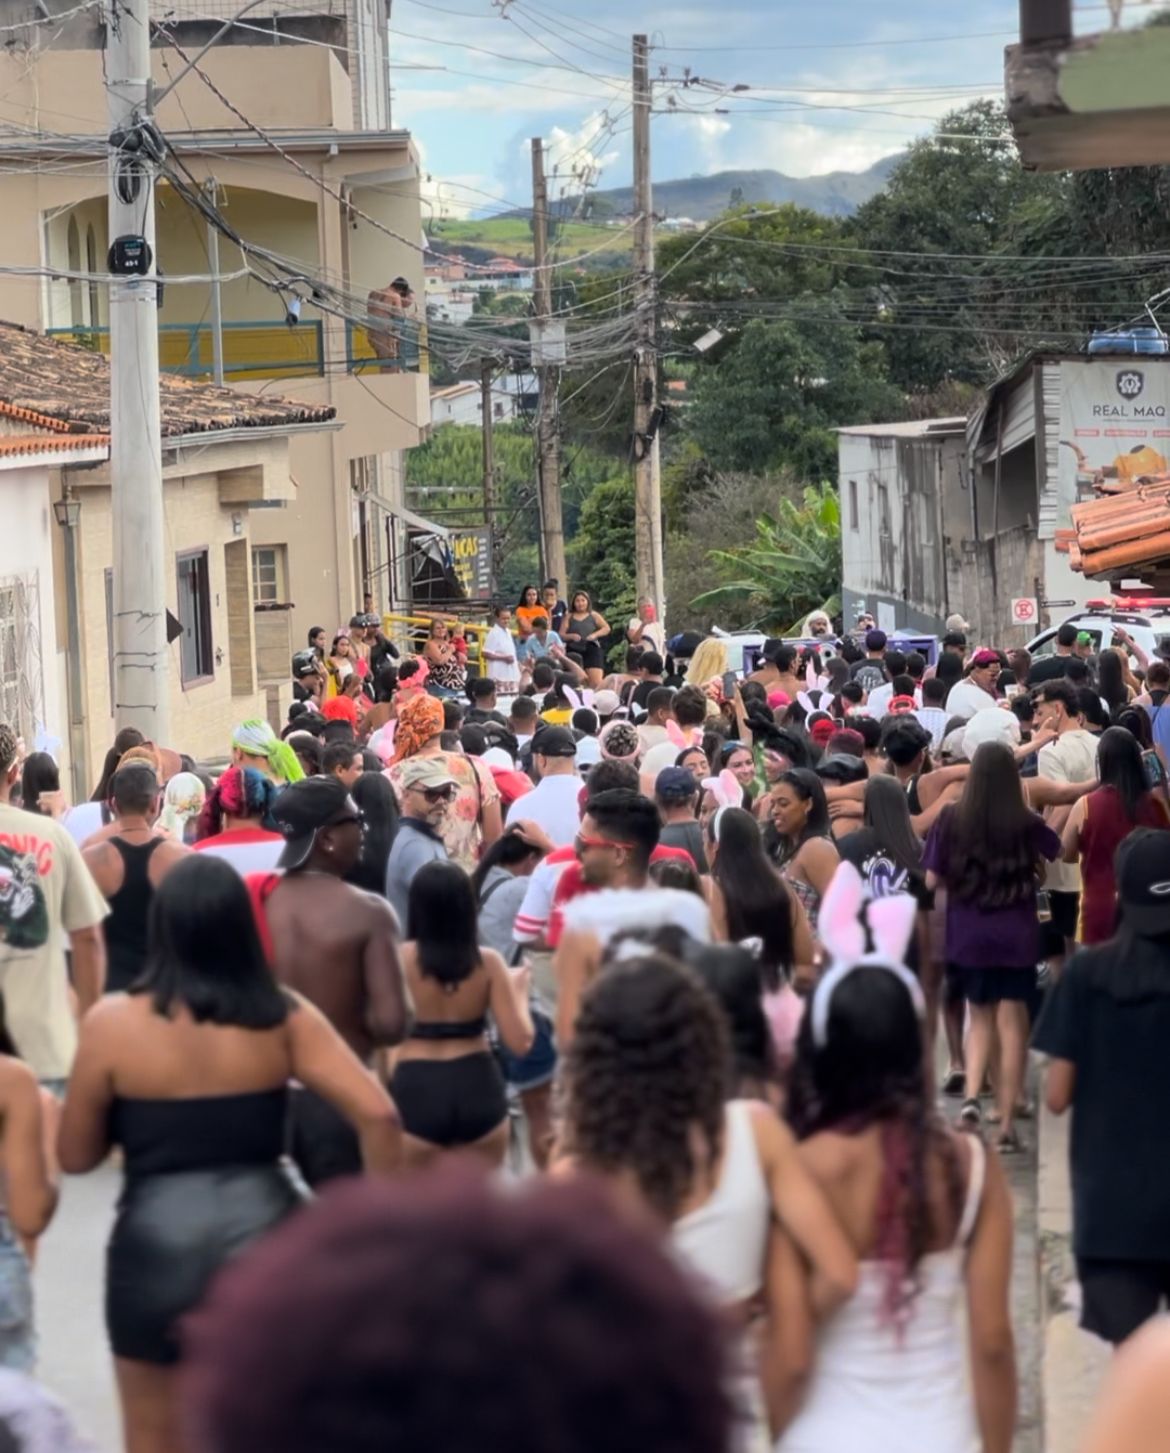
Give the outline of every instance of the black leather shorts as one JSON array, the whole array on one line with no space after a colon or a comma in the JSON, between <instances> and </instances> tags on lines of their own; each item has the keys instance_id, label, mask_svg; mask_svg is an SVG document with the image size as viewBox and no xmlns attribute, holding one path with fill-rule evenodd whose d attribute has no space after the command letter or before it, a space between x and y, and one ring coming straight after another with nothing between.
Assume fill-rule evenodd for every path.
<instances>
[{"instance_id":1,"label":"black leather shorts","mask_svg":"<svg viewBox=\"0 0 1170 1453\"><path fill-rule=\"evenodd\" d=\"M302 1201L289 1172L277 1164L148 1175L130 1180L124 1189L107 1253L106 1323L114 1356L161 1365L174 1364L180 1357L180 1320L200 1303L222 1265L260 1235L287 1217Z\"/></svg>"}]
</instances>

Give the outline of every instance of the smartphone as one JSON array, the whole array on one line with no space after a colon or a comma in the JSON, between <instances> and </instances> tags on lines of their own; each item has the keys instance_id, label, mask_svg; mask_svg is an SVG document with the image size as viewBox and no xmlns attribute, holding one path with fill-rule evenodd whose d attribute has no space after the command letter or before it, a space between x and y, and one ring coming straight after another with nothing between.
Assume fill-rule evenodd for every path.
<instances>
[{"instance_id":1,"label":"smartphone","mask_svg":"<svg viewBox=\"0 0 1170 1453\"><path fill-rule=\"evenodd\" d=\"M723 672L722 681L722 689L725 700L731 701L734 697L738 682L737 674L733 671Z\"/></svg>"},{"instance_id":2,"label":"smartphone","mask_svg":"<svg viewBox=\"0 0 1170 1453\"><path fill-rule=\"evenodd\" d=\"M1005 687L1005 696L1007 701L1013 701L1025 688L1020 684L1013 684Z\"/></svg>"},{"instance_id":3,"label":"smartphone","mask_svg":"<svg viewBox=\"0 0 1170 1453\"><path fill-rule=\"evenodd\" d=\"M1042 925L1052 922L1051 902L1048 890L1040 889L1037 893L1037 918Z\"/></svg>"}]
</instances>

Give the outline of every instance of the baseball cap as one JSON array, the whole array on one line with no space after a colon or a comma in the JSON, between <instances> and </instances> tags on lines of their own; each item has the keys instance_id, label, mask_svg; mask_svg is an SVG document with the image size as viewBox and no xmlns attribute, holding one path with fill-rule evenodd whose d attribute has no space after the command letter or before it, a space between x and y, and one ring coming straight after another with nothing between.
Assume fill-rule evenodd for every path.
<instances>
[{"instance_id":1,"label":"baseball cap","mask_svg":"<svg viewBox=\"0 0 1170 1453\"><path fill-rule=\"evenodd\" d=\"M439 756L422 757L417 755L402 762L399 768L402 785L407 788L435 789L450 785L458 786L458 779L452 774L443 757Z\"/></svg>"},{"instance_id":2,"label":"baseball cap","mask_svg":"<svg viewBox=\"0 0 1170 1453\"><path fill-rule=\"evenodd\" d=\"M998 653L988 648L982 648L974 653L970 661L970 665L977 668L999 663Z\"/></svg>"},{"instance_id":3,"label":"baseball cap","mask_svg":"<svg viewBox=\"0 0 1170 1453\"><path fill-rule=\"evenodd\" d=\"M556 758L568 758L577 756L577 743L572 731L565 727L551 726L544 726L535 733L532 742L532 754Z\"/></svg>"},{"instance_id":4,"label":"baseball cap","mask_svg":"<svg viewBox=\"0 0 1170 1453\"><path fill-rule=\"evenodd\" d=\"M1141 829L1131 834L1120 851L1118 863L1118 885L1124 923L1140 936L1156 936L1170 931L1170 833L1163 830Z\"/></svg>"},{"instance_id":5,"label":"baseball cap","mask_svg":"<svg viewBox=\"0 0 1170 1453\"><path fill-rule=\"evenodd\" d=\"M341 815L352 802L347 788L335 777L313 776L289 785L280 792L273 803L271 814L285 842L277 866L286 870L293 870L303 865L312 851L319 831Z\"/></svg>"},{"instance_id":6,"label":"baseball cap","mask_svg":"<svg viewBox=\"0 0 1170 1453\"><path fill-rule=\"evenodd\" d=\"M1093 643L1092 635L1087 631L1079 631L1076 638L1076 644L1079 646L1091 646Z\"/></svg>"},{"instance_id":7,"label":"baseball cap","mask_svg":"<svg viewBox=\"0 0 1170 1453\"><path fill-rule=\"evenodd\" d=\"M867 631L865 640L866 651L875 652L884 650L887 645L887 636L885 632L877 628Z\"/></svg>"},{"instance_id":8,"label":"baseball cap","mask_svg":"<svg viewBox=\"0 0 1170 1453\"><path fill-rule=\"evenodd\" d=\"M319 669L320 661L315 652L309 648L295 653L292 658L292 674L294 679L298 680L309 674L313 674Z\"/></svg>"},{"instance_id":9,"label":"baseball cap","mask_svg":"<svg viewBox=\"0 0 1170 1453\"><path fill-rule=\"evenodd\" d=\"M593 708L599 717L603 721L612 716L619 708L621 703L617 692L609 689L603 689L594 693L593 702Z\"/></svg>"},{"instance_id":10,"label":"baseball cap","mask_svg":"<svg viewBox=\"0 0 1170 1453\"><path fill-rule=\"evenodd\" d=\"M659 771L655 779L655 793L664 798L684 799L695 796L699 788L692 773L684 768L670 766Z\"/></svg>"},{"instance_id":11,"label":"baseball cap","mask_svg":"<svg viewBox=\"0 0 1170 1453\"><path fill-rule=\"evenodd\" d=\"M1013 748L1020 743L1021 735L1019 720L1013 712L1006 711L996 705L977 711L969 720L961 735L963 755L972 761L979 747L987 743L998 742Z\"/></svg>"},{"instance_id":12,"label":"baseball cap","mask_svg":"<svg viewBox=\"0 0 1170 1453\"><path fill-rule=\"evenodd\" d=\"M953 613L946 618L945 629L946 633L967 633L971 628L969 622L959 613Z\"/></svg>"}]
</instances>

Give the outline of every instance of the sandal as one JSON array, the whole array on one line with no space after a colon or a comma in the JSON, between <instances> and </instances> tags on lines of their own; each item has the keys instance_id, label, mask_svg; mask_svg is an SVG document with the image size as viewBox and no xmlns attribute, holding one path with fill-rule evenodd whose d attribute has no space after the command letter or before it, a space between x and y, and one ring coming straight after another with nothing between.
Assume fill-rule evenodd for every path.
<instances>
[{"instance_id":1,"label":"sandal","mask_svg":"<svg viewBox=\"0 0 1170 1453\"><path fill-rule=\"evenodd\" d=\"M1017 1132L1013 1129L999 1137L996 1143L996 1149L1002 1155L1016 1155L1022 1153L1024 1148Z\"/></svg>"},{"instance_id":2,"label":"sandal","mask_svg":"<svg viewBox=\"0 0 1170 1453\"><path fill-rule=\"evenodd\" d=\"M943 1094L950 1097L957 1097L962 1094L965 1086L965 1072L960 1070L953 1070L945 1077L942 1088Z\"/></svg>"},{"instance_id":3,"label":"sandal","mask_svg":"<svg viewBox=\"0 0 1170 1453\"><path fill-rule=\"evenodd\" d=\"M978 1129L982 1121L982 1112L978 1099L966 1099L961 1107L959 1118L961 1124L969 1128Z\"/></svg>"}]
</instances>

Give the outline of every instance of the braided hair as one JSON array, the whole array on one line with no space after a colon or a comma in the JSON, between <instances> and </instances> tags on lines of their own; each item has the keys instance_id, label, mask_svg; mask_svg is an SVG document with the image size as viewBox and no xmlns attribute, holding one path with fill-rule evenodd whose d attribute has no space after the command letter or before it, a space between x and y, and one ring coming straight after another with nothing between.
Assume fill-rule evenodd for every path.
<instances>
[{"instance_id":1,"label":"braided hair","mask_svg":"<svg viewBox=\"0 0 1170 1453\"><path fill-rule=\"evenodd\" d=\"M964 1197L956 1143L929 1100L923 1068L921 1024L907 989L892 973L862 968L844 977L832 993L824 1045L814 1043L811 1014L805 1015L798 1033L787 1114L799 1140L827 1131L854 1136L878 1125L881 1131L883 1174L879 1192L873 1257L889 1269L882 1306L883 1319L903 1334L921 1286L921 1263L937 1230L929 1195L928 1168L933 1155L940 1160L946 1183L948 1204L957 1225Z\"/></svg>"}]
</instances>

